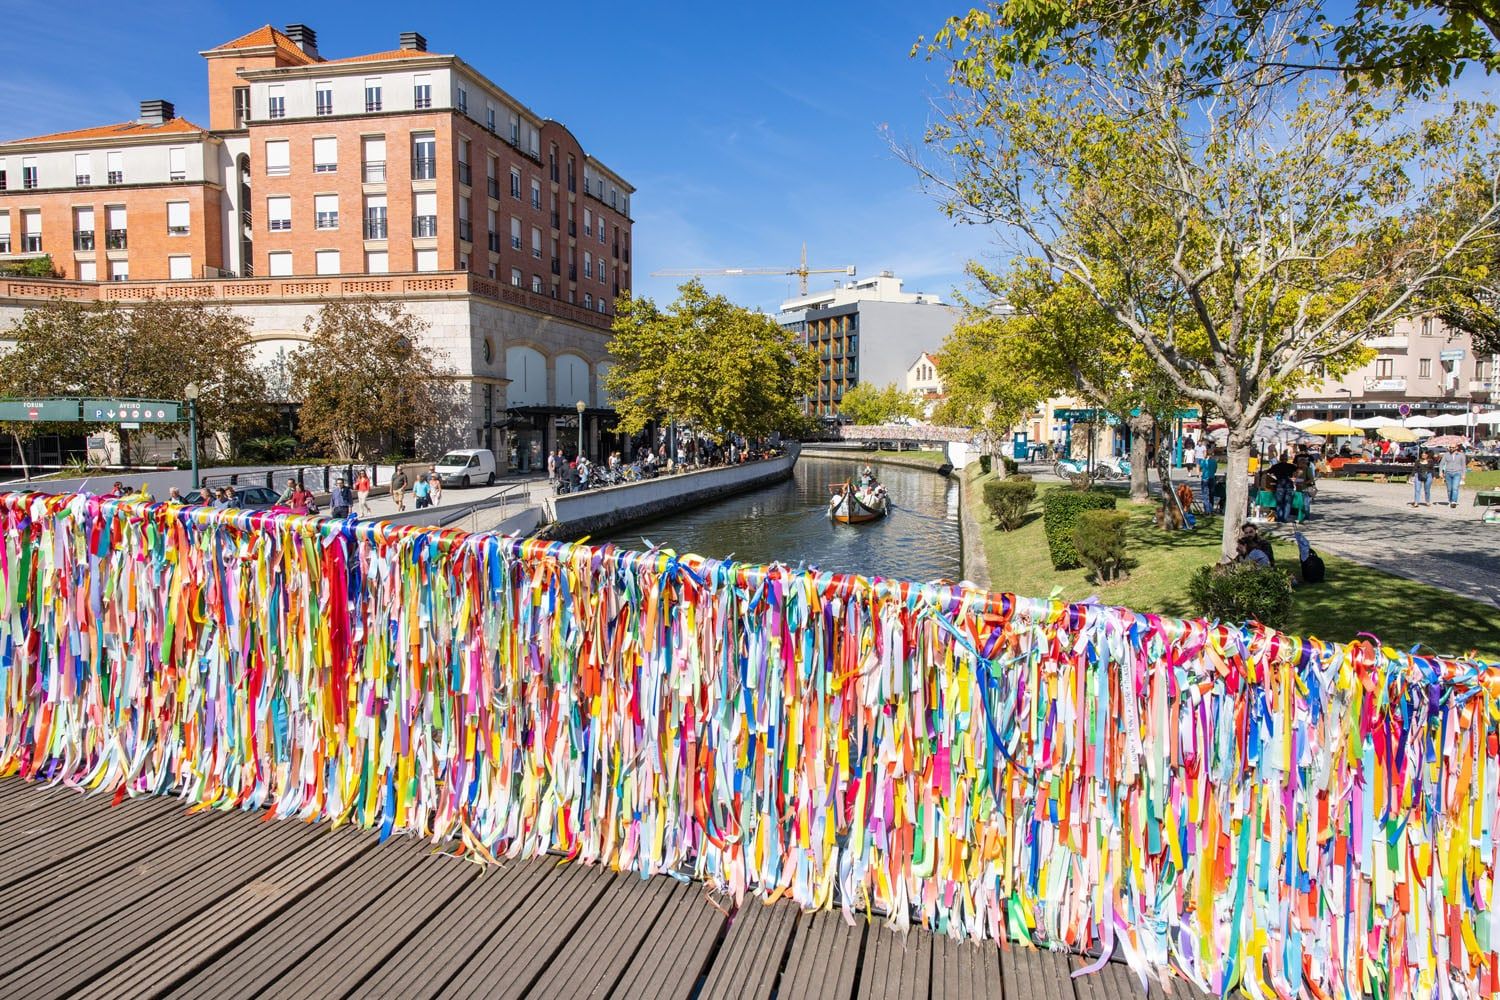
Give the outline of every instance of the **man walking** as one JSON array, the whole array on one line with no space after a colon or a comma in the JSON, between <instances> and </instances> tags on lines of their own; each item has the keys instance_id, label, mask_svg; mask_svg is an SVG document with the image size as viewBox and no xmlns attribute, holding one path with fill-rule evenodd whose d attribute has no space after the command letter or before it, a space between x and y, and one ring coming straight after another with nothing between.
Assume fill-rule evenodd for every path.
<instances>
[{"instance_id":1,"label":"man walking","mask_svg":"<svg viewBox=\"0 0 1500 1000\"><path fill-rule=\"evenodd\" d=\"M1298 472L1297 468L1289 459L1286 453L1282 453L1278 461L1267 470L1272 480L1275 505L1275 519L1277 523L1287 523L1292 520L1294 510L1295 482Z\"/></svg>"},{"instance_id":2,"label":"man walking","mask_svg":"<svg viewBox=\"0 0 1500 1000\"><path fill-rule=\"evenodd\" d=\"M1467 458L1462 445L1455 445L1443 457L1439 467L1445 481L1450 508L1457 508L1459 493L1467 468Z\"/></svg>"},{"instance_id":3,"label":"man walking","mask_svg":"<svg viewBox=\"0 0 1500 1000\"><path fill-rule=\"evenodd\" d=\"M336 482L335 486L331 493L330 504L332 516L336 518L348 518L353 501L353 496L344 478L340 477Z\"/></svg>"},{"instance_id":4,"label":"man walking","mask_svg":"<svg viewBox=\"0 0 1500 1000\"><path fill-rule=\"evenodd\" d=\"M1205 449L1204 454L1196 460L1201 479L1200 484L1203 509L1206 514L1215 513L1214 504L1213 489L1214 481L1217 471L1217 461L1214 450Z\"/></svg>"},{"instance_id":5,"label":"man walking","mask_svg":"<svg viewBox=\"0 0 1500 1000\"><path fill-rule=\"evenodd\" d=\"M397 512L405 511L405 495L408 485L408 479L404 471L398 468L391 484L391 493Z\"/></svg>"},{"instance_id":6,"label":"man walking","mask_svg":"<svg viewBox=\"0 0 1500 1000\"><path fill-rule=\"evenodd\" d=\"M416 509L423 509L430 506L430 485L425 475L419 475L413 487L413 495Z\"/></svg>"}]
</instances>

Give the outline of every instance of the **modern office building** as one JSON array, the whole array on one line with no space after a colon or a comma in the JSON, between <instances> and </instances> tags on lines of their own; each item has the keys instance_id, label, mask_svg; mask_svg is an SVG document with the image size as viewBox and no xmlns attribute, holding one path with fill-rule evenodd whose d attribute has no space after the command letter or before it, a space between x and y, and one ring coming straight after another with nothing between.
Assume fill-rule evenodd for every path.
<instances>
[{"instance_id":1,"label":"modern office building","mask_svg":"<svg viewBox=\"0 0 1500 1000\"><path fill-rule=\"evenodd\" d=\"M807 404L809 414L836 417L844 391L859 383L904 385L914 357L924 352L935 354L961 315L959 310L928 294L903 292L901 279L886 270L875 277L842 283L829 290L784 301L777 321L796 330L819 354L819 385Z\"/></svg>"},{"instance_id":2,"label":"modern office building","mask_svg":"<svg viewBox=\"0 0 1500 1000\"><path fill-rule=\"evenodd\" d=\"M631 288L632 185L585 150L567 126L536 113L457 55L430 52L422 34L404 31L393 49L339 58L324 57L311 27L267 25L200 53L208 67L208 125L187 121L165 99L143 101L134 120L0 143L0 263L46 257L63 282L10 282L0 301L0 338L6 305L16 309L29 295L125 301L158 294L223 302L250 315L266 359L299 344L303 319L330 295L395 295L430 313L429 295L451 303L429 320L457 372L470 381L475 413L464 443L512 444L537 455L576 436L577 402L586 403L590 439L603 430L609 407L600 390L614 301Z\"/></svg>"},{"instance_id":3,"label":"modern office building","mask_svg":"<svg viewBox=\"0 0 1500 1000\"><path fill-rule=\"evenodd\" d=\"M1340 379L1328 379L1302 389L1292 409L1296 418L1363 418L1385 416L1399 418L1403 405L1410 415L1438 415L1490 409L1500 402L1500 359L1490 354L1476 354L1469 335L1450 329L1434 316L1424 316L1395 322L1389 333L1367 339L1364 345L1376 354L1370 362Z\"/></svg>"}]
</instances>

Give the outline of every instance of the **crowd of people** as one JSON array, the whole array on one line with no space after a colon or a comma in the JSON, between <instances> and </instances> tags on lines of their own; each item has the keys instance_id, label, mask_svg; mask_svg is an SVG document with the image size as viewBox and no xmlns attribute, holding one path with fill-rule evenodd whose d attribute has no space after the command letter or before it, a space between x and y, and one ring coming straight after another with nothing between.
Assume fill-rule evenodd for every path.
<instances>
[{"instance_id":1,"label":"crowd of people","mask_svg":"<svg viewBox=\"0 0 1500 1000\"><path fill-rule=\"evenodd\" d=\"M547 455L548 480L560 494L652 478L658 475L737 464L771 457L781 452L773 443L749 440L734 434L722 443L707 437L681 434L674 452L665 440L654 447L644 444L634 448L634 460L627 462L619 451L612 451L602 464L581 455L570 459L561 448Z\"/></svg>"}]
</instances>

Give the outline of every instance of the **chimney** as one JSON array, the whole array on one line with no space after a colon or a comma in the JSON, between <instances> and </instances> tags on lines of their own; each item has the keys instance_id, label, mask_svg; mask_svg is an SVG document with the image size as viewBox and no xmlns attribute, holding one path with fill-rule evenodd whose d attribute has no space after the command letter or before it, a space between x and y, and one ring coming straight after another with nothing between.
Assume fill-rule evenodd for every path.
<instances>
[{"instance_id":1,"label":"chimney","mask_svg":"<svg viewBox=\"0 0 1500 1000\"><path fill-rule=\"evenodd\" d=\"M160 99L141 101L139 121L143 124L157 126L175 118L175 109L171 102Z\"/></svg>"},{"instance_id":2,"label":"chimney","mask_svg":"<svg viewBox=\"0 0 1500 1000\"><path fill-rule=\"evenodd\" d=\"M399 36L401 49L419 51L423 52L427 51L427 39L417 31L404 31Z\"/></svg>"},{"instance_id":3,"label":"chimney","mask_svg":"<svg viewBox=\"0 0 1500 1000\"><path fill-rule=\"evenodd\" d=\"M320 58L317 48L316 31L308 26L300 23L287 25L283 33L306 54L315 58Z\"/></svg>"}]
</instances>

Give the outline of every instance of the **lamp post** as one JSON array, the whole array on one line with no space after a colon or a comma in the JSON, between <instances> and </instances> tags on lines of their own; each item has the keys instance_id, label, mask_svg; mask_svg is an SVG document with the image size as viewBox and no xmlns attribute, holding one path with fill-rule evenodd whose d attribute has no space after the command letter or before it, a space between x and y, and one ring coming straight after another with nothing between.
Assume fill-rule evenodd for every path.
<instances>
[{"instance_id":1,"label":"lamp post","mask_svg":"<svg viewBox=\"0 0 1500 1000\"><path fill-rule=\"evenodd\" d=\"M1346 416L1348 420L1352 421L1352 401L1353 391L1347 388L1339 388L1335 392L1346 394L1347 398L1346 403Z\"/></svg>"},{"instance_id":2,"label":"lamp post","mask_svg":"<svg viewBox=\"0 0 1500 1000\"><path fill-rule=\"evenodd\" d=\"M583 431L584 415L586 408L586 403L580 399L575 406L578 416L578 446L577 453L579 457L583 457Z\"/></svg>"},{"instance_id":3,"label":"lamp post","mask_svg":"<svg viewBox=\"0 0 1500 1000\"><path fill-rule=\"evenodd\" d=\"M191 482L192 489L199 490L200 482L197 447L196 404L201 388L195 383L188 383L183 390L187 405L190 428L190 448Z\"/></svg>"}]
</instances>

